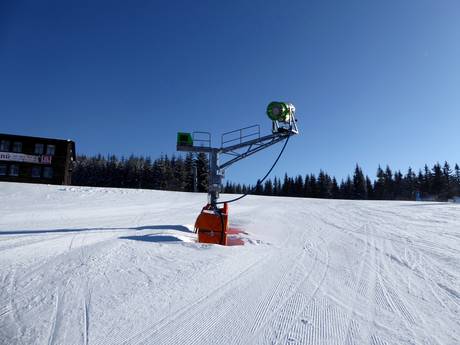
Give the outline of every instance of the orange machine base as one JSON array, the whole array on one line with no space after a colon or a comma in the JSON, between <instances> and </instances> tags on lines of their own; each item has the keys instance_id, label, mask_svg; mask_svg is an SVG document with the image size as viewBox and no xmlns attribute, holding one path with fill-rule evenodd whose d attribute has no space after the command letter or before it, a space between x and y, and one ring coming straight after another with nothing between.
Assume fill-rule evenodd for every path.
<instances>
[{"instance_id":1,"label":"orange machine base","mask_svg":"<svg viewBox=\"0 0 460 345\"><path fill-rule=\"evenodd\" d=\"M198 243L204 243L217 244L227 246L244 245L244 242L238 235L245 232L239 229L233 229L229 228L228 213L228 205L225 203L223 208L213 209L208 203L202 210L195 223L195 230L198 235Z\"/></svg>"}]
</instances>

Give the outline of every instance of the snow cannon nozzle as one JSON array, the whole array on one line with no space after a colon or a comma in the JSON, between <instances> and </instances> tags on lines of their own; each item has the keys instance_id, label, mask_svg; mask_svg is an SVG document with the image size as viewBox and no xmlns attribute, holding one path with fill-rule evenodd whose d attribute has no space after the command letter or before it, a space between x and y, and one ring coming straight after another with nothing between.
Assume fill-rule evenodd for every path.
<instances>
[{"instance_id":1,"label":"snow cannon nozzle","mask_svg":"<svg viewBox=\"0 0 460 345\"><path fill-rule=\"evenodd\" d=\"M266 112L268 116L272 121L276 121L280 122L289 123L294 115L295 111L295 108L293 104L285 102L279 102L275 101L270 103L267 107L267 111Z\"/></svg>"}]
</instances>

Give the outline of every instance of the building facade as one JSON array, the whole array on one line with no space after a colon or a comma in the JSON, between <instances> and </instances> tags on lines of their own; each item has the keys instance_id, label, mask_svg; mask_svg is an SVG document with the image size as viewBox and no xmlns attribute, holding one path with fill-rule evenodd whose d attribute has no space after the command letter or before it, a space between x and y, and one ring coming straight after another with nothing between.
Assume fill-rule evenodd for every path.
<instances>
[{"instance_id":1,"label":"building facade","mask_svg":"<svg viewBox=\"0 0 460 345\"><path fill-rule=\"evenodd\" d=\"M6 134L0 134L0 181L38 183L71 185L71 177L73 165L75 159L75 143L70 140L65 140L25 136Z\"/></svg>"}]
</instances>

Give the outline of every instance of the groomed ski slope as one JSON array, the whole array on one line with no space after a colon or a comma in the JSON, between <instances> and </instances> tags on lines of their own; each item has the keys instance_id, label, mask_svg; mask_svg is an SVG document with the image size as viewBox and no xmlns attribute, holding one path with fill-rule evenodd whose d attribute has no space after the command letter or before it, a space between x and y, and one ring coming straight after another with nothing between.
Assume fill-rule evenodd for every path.
<instances>
[{"instance_id":1,"label":"groomed ski slope","mask_svg":"<svg viewBox=\"0 0 460 345\"><path fill-rule=\"evenodd\" d=\"M460 344L460 205L441 203L347 201L248 196L230 207L232 223L247 230L246 245L241 247L224 247L194 243L195 235L189 230L206 199L204 194L135 190L0 183L0 344L7 344L255 344Z\"/></svg>"}]
</instances>

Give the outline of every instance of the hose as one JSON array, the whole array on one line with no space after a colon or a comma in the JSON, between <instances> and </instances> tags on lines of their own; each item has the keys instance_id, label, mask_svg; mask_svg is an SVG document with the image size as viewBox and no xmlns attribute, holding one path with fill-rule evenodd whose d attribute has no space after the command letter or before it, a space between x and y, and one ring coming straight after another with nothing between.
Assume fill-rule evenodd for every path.
<instances>
[{"instance_id":1,"label":"hose","mask_svg":"<svg viewBox=\"0 0 460 345\"><path fill-rule=\"evenodd\" d=\"M216 202L216 204L218 204L231 203L239 200L247 196L250 192L255 191L256 188L264 182L264 181L269 175L274 168L281 157L286 147L290 137L288 135L283 146L278 156L271 167L266 174L262 179L258 179L256 184L254 188L248 191L242 195L236 198L225 201Z\"/></svg>"}]
</instances>

